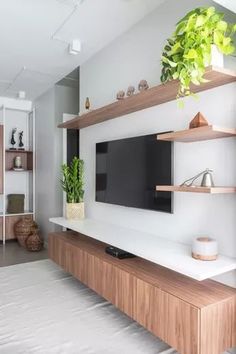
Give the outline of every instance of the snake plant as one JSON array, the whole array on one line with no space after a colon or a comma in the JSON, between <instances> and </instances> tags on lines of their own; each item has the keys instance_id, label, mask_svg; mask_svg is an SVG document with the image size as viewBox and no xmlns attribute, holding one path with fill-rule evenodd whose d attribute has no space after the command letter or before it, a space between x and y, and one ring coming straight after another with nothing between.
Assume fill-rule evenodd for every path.
<instances>
[{"instance_id":1,"label":"snake plant","mask_svg":"<svg viewBox=\"0 0 236 354\"><path fill-rule=\"evenodd\" d=\"M78 203L83 202L84 192L84 161L78 158L79 157L74 157L70 165L63 164L62 167L63 179L61 179L61 183L63 191L67 194L66 195L67 203Z\"/></svg>"}]
</instances>

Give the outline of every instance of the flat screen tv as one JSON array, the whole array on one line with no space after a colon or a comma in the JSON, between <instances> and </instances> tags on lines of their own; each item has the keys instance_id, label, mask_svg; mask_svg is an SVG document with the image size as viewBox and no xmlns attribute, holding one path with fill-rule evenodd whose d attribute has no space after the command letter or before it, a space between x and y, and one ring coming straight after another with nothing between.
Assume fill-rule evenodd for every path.
<instances>
[{"instance_id":1,"label":"flat screen tv","mask_svg":"<svg viewBox=\"0 0 236 354\"><path fill-rule=\"evenodd\" d=\"M159 211L163 212L172 213L172 192L156 192L156 185L168 185L172 184L172 143L158 140L156 139L157 134L148 135L103 142L96 144L96 201L130 207Z\"/></svg>"}]
</instances>

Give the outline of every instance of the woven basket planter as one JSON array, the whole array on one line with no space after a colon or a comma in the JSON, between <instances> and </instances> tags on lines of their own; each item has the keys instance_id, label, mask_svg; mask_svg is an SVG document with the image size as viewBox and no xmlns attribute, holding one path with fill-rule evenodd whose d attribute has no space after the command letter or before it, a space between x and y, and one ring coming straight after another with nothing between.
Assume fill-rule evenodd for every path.
<instances>
[{"instance_id":1,"label":"woven basket planter","mask_svg":"<svg viewBox=\"0 0 236 354\"><path fill-rule=\"evenodd\" d=\"M22 247L26 247L26 246L25 242L29 235L33 233L35 229L38 229L38 226L35 221L33 221L31 217L27 216L25 216L19 221L15 224L14 229L16 237L18 242Z\"/></svg>"},{"instance_id":2,"label":"woven basket planter","mask_svg":"<svg viewBox=\"0 0 236 354\"><path fill-rule=\"evenodd\" d=\"M25 242L26 248L28 251L37 252L42 250L43 246L43 241L38 234L39 229L35 229L32 233L32 234L28 236Z\"/></svg>"},{"instance_id":3,"label":"woven basket planter","mask_svg":"<svg viewBox=\"0 0 236 354\"><path fill-rule=\"evenodd\" d=\"M84 219L85 215L84 214L84 203L82 202L80 203L66 203L66 218L70 220L80 220Z\"/></svg>"}]
</instances>

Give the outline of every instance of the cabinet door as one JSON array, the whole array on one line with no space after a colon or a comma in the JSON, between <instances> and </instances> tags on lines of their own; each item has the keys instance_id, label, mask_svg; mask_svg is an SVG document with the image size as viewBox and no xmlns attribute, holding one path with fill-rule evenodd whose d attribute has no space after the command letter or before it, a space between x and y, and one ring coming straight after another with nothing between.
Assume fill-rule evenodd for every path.
<instances>
[{"instance_id":1,"label":"cabinet door","mask_svg":"<svg viewBox=\"0 0 236 354\"><path fill-rule=\"evenodd\" d=\"M161 290L141 280L137 279L136 282L135 300L134 309L134 319L154 334L159 337L181 353L182 354L199 354L199 320L200 318L198 309L192 306L176 297Z\"/></svg>"},{"instance_id":2,"label":"cabinet door","mask_svg":"<svg viewBox=\"0 0 236 354\"><path fill-rule=\"evenodd\" d=\"M104 261L97 257L86 253L87 275L87 280L86 285L110 302L118 308L123 312L132 317L133 311L133 276L117 267L116 267L109 263Z\"/></svg>"},{"instance_id":3,"label":"cabinet door","mask_svg":"<svg viewBox=\"0 0 236 354\"><path fill-rule=\"evenodd\" d=\"M48 254L50 259L51 259L60 266L64 269L65 269L66 252L65 251L65 242L55 235L53 234L49 234L48 239Z\"/></svg>"},{"instance_id":4,"label":"cabinet door","mask_svg":"<svg viewBox=\"0 0 236 354\"><path fill-rule=\"evenodd\" d=\"M87 272L84 252L79 248L67 243L65 243L65 260L64 269L69 273L82 282L86 284L87 282Z\"/></svg>"}]
</instances>

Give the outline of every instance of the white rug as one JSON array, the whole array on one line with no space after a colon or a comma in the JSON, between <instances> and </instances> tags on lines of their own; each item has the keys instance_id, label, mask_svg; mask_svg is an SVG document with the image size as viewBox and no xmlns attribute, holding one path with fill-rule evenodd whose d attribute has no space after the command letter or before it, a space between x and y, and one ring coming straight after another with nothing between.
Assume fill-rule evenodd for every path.
<instances>
[{"instance_id":1,"label":"white rug","mask_svg":"<svg viewBox=\"0 0 236 354\"><path fill-rule=\"evenodd\" d=\"M114 307L78 281L64 272L49 260L35 262L0 268L0 354L121 354L178 354L176 352L119 311Z\"/></svg>"}]
</instances>

